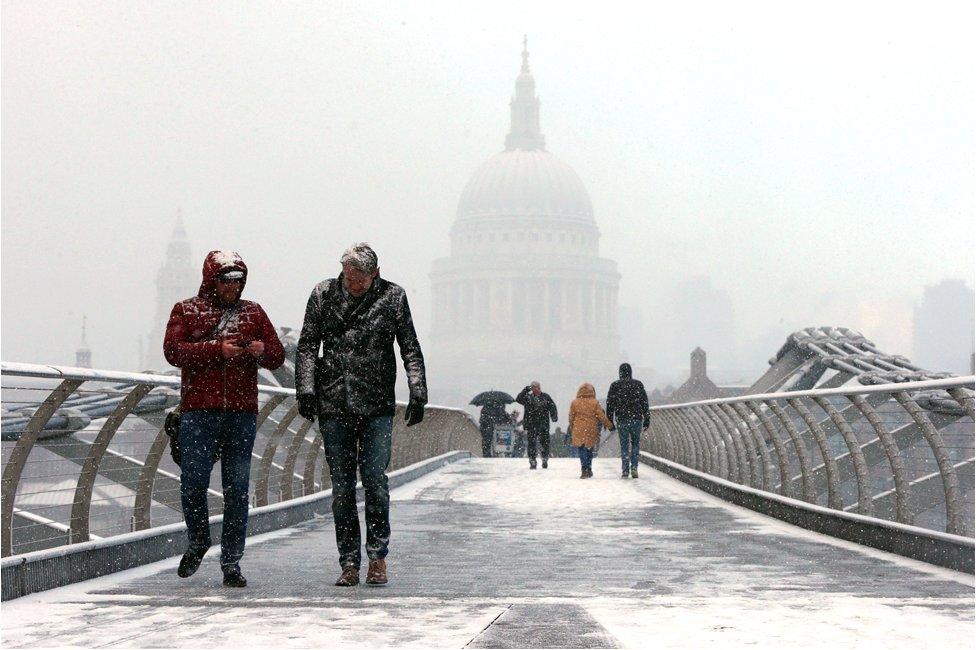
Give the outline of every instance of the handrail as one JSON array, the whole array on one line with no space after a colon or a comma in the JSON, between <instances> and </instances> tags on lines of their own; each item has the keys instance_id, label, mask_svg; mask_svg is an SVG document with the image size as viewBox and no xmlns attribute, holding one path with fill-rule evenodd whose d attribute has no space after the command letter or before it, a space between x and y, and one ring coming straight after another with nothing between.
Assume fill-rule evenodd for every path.
<instances>
[{"instance_id":1,"label":"handrail","mask_svg":"<svg viewBox=\"0 0 976 650\"><path fill-rule=\"evenodd\" d=\"M657 456L691 469L770 493L789 496L794 485L802 485L803 501L846 512L852 511L965 536L973 536L974 446L973 395L976 375L919 381L752 394L652 406L650 426L643 445Z\"/></svg>"},{"instance_id":2,"label":"handrail","mask_svg":"<svg viewBox=\"0 0 976 650\"><path fill-rule=\"evenodd\" d=\"M179 376L9 362L2 361L0 373L5 380L10 377L56 380L54 387L4 385L4 389L47 393L47 397L4 415L2 422L4 446L14 446L3 468L0 519L0 551L5 556L152 528L182 519L178 471L164 454L170 440L161 426L162 416L178 403ZM316 481L315 470L322 448L321 434L309 422L298 416L294 389L259 384L258 433L251 464L252 496L258 506L304 497L331 487L325 462L321 461L321 478ZM471 416L462 409L427 404L425 421L407 430L403 421L406 403L396 402L391 470L451 451L480 450L480 431ZM218 477L213 478L218 489L209 491L208 504L212 512L222 507ZM91 522L97 517L110 522L97 529ZM125 438L113 448L122 430ZM167 389L161 400L157 388ZM64 481L71 481L75 487L65 488ZM90 393L103 393L96 401Z\"/></svg>"},{"instance_id":3,"label":"handrail","mask_svg":"<svg viewBox=\"0 0 976 650\"><path fill-rule=\"evenodd\" d=\"M136 384L150 384L178 389L182 386L178 375L113 371L65 366L58 366L5 361L0 361L0 375L39 378L62 379L73 379L87 381L126 382ZM259 393L295 396L295 389L258 384ZM427 404L425 408L451 411L461 413L468 413L462 408L433 404ZM396 404L405 406L407 402L397 400Z\"/></svg>"},{"instance_id":4,"label":"handrail","mask_svg":"<svg viewBox=\"0 0 976 650\"><path fill-rule=\"evenodd\" d=\"M964 376L922 381L869 385L842 386L838 388L805 390L742 395L736 396L670 404L657 405L650 407L651 412L685 407L727 403L728 404L753 400L768 400L807 397L821 397L842 395L889 393L900 391L913 391L956 388L968 388L972 390L976 384L976 375Z\"/></svg>"}]
</instances>

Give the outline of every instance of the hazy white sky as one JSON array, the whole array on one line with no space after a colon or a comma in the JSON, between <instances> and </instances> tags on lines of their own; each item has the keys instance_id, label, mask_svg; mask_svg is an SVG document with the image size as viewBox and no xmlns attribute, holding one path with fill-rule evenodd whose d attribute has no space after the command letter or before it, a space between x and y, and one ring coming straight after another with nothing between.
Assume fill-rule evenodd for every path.
<instances>
[{"instance_id":1,"label":"hazy white sky","mask_svg":"<svg viewBox=\"0 0 976 650\"><path fill-rule=\"evenodd\" d=\"M2 2L2 357L7 360L72 363L83 312L89 316L89 338L98 367L135 368L138 337L149 333L155 302L154 278L180 207L197 257L216 247L238 249L251 268L247 297L261 301L277 324L298 326L312 284L338 270L337 257L350 242L366 239L376 246L385 277L408 287L422 341L429 326L429 262L445 254L458 196L471 173L503 144L523 33L527 33L548 148L575 168L590 191L602 237L602 254L619 262L622 305L641 310L651 323L669 287L693 271L731 294L739 338L780 340L795 326L832 324L857 327L892 351L909 353L911 307L924 286L952 276L973 283L976 133L972 18L962 4L820 3L801 10L791 3L674 3L635 11L628 3L423 2L231 3ZM654 365L653 344L642 361Z\"/></svg>"}]
</instances>

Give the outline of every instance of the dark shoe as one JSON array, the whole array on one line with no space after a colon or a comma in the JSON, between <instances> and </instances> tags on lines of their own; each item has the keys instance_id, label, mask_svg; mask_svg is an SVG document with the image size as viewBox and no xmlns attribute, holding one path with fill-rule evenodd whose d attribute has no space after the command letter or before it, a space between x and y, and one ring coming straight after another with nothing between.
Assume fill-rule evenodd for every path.
<instances>
[{"instance_id":1,"label":"dark shoe","mask_svg":"<svg viewBox=\"0 0 976 650\"><path fill-rule=\"evenodd\" d=\"M587 477L586 471L585 469L581 469L581 473L580 478L582 479L586 479Z\"/></svg>"},{"instance_id":2,"label":"dark shoe","mask_svg":"<svg viewBox=\"0 0 976 650\"><path fill-rule=\"evenodd\" d=\"M358 585L360 580L358 567L349 566L344 568L340 576L335 582L335 586L348 587Z\"/></svg>"},{"instance_id":3,"label":"dark shoe","mask_svg":"<svg viewBox=\"0 0 976 650\"><path fill-rule=\"evenodd\" d=\"M232 565L222 566L223 576L223 585L228 587L241 588L246 587L247 583L241 572L240 567L236 564Z\"/></svg>"},{"instance_id":4,"label":"dark shoe","mask_svg":"<svg viewBox=\"0 0 976 650\"><path fill-rule=\"evenodd\" d=\"M548 459L544 459L542 462L542 467L543 469L547 469L548 467Z\"/></svg>"},{"instance_id":5,"label":"dark shoe","mask_svg":"<svg viewBox=\"0 0 976 650\"><path fill-rule=\"evenodd\" d=\"M592 478L593 476L593 474L592 469L588 469L586 470L587 476L587 478Z\"/></svg>"},{"instance_id":6,"label":"dark shoe","mask_svg":"<svg viewBox=\"0 0 976 650\"><path fill-rule=\"evenodd\" d=\"M621 477L623 479L628 479L630 476L629 472L627 470L623 470Z\"/></svg>"},{"instance_id":7,"label":"dark shoe","mask_svg":"<svg viewBox=\"0 0 976 650\"><path fill-rule=\"evenodd\" d=\"M375 560L370 560L366 580L366 584L371 585L385 585L388 581L385 559L379 559Z\"/></svg>"},{"instance_id":8,"label":"dark shoe","mask_svg":"<svg viewBox=\"0 0 976 650\"><path fill-rule=\"evenodd\" d=\"M185 552L180 562L177 573L179 577L184 578L190 577L196 572L200 565L204 556L208 549L190 549Z\"/></svg>"},{"instance_id":9,"label":"dark shoe","mask_svg":"<svg viewBox=\"0 0 976 650\"><path fill-rule=\"evenodd\" d=\"M638 478L638 472L637 468L633 468L631 471L631 478L636 479Z\"/></svg>"},{"instance_id":10,"label":"dark shoe","mask_svg":"<svg viewBox=\"0 0 976 650\"><path fill-rule=\"evenodd\" d=\"M535 470L537 467L536 462L534 461L530 461L530 468L531 470Z\"/></svg>"}]
</instances>

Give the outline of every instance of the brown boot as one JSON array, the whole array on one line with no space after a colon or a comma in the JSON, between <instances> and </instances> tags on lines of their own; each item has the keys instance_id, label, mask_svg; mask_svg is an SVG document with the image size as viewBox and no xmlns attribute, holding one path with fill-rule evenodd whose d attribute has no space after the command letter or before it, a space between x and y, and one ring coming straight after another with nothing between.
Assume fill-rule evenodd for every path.
<instances>
[{"instance_id":1,"label":"brown boot","mask_svg":"<svg viewBox=\"0 0 976 650\"><path fill-rule=\"evenodd\" d=\"M360 580L358 567L349 566L344 568L340 576L335 582L335 586L339 586L346 587L358 585Z\"/></svg>"},{"instance_id":2,"label":"brown boot","mask_svg":"<svg viewBox=\"0 0 976 650\"><path fill-rule=\"evenodd\" d=\"M388 581L386 563L385 559L377 559L375 560L370 560L366 580L366 584L371 585L385 585Z\"/></svg>"}]
</instances>

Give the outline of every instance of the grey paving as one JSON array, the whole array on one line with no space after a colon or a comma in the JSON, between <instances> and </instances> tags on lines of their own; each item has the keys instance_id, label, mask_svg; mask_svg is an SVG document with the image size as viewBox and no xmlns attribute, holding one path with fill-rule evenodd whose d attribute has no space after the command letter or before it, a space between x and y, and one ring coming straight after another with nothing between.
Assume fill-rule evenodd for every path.
<instances>
[{"instance_id":1,"label":"grey paving","mask_svg":"<svg viewBox=\"0 0 976 650\"><path fill-rule=\"evenodd\" d=\"M568 603L539 603L535 604L515 604L507 608L487 627L466 646L472 648L615 648L619 645L582 606Z\"/></svg>"},{"instance_id":2,"label":"grey paving","mask_svg":"<svg viewBox=\"0 0 976 650\"><path fill-rule=\"evenodd\" d=\"M248 547L242 567L250 585L244 590L223 589L214 548L195 577L176 579L174 563L4 604L4 643L9 647L54 645L164 647L249 645L427 647L630 647L652 640L663 646L685 647L695 639L771 644L788 639L796 646L817 645L819 627L850 640L881 633L891 647L911 646L922 627L938 631L947 648L973 632L973 588L971 578L817 536L721 503L646 467L639 481L618 479L615 461L598 459L595 478L581 482L574 460L554 460L550 469L530 472L521 461L476 459L453 464L395 492L389 587L344 589L331 586L338 569L331 518L315 520Z\"/></svg>"}]
</instances>

